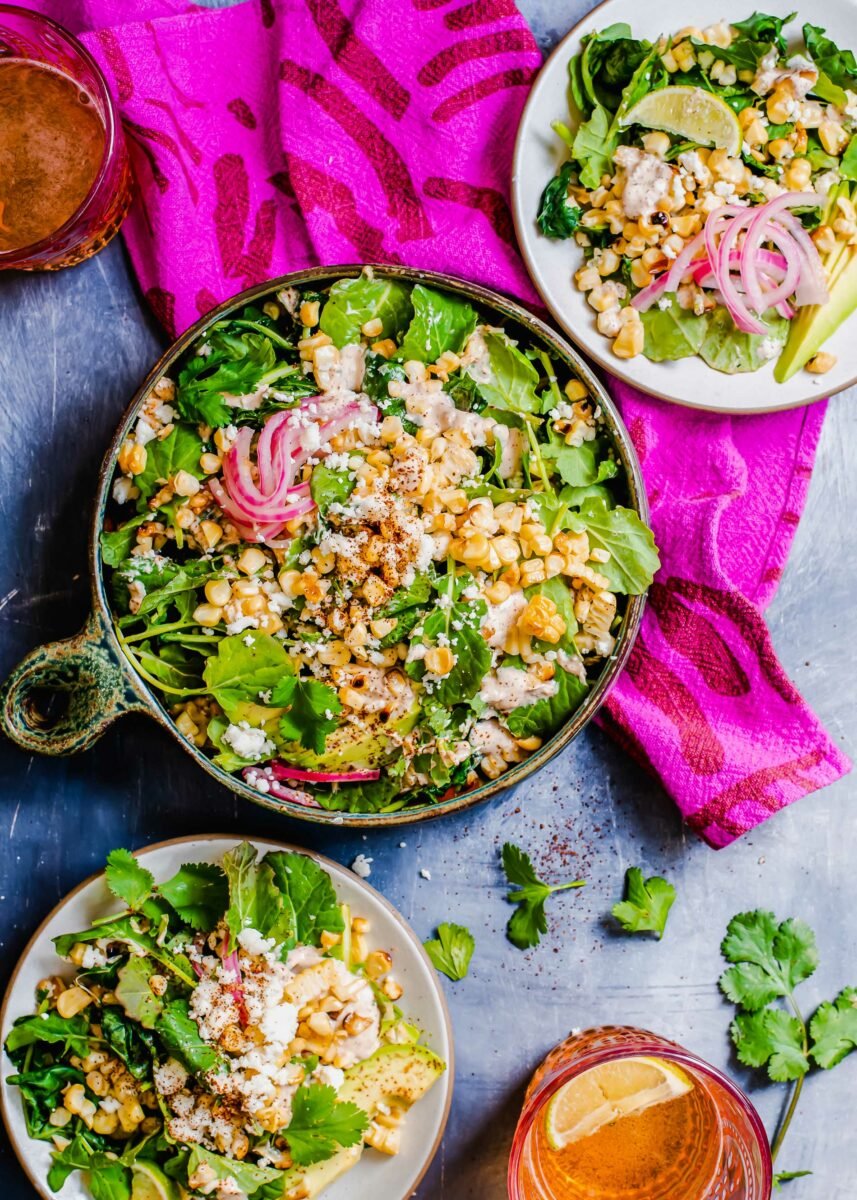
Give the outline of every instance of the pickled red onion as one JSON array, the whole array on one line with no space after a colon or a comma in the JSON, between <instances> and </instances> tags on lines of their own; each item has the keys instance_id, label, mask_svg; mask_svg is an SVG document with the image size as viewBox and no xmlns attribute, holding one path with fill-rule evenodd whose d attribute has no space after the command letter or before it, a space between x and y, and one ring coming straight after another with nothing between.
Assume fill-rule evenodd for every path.
<instances>
[{"instance_id":1,"label":"pickled red onion","mask_svg":"<svg viewBox=\"0 0 857 1200\"><path fill-rule=\"evenodd\" d=\"M275 761L270 764L270 769L277 778L283 780L293 780L301 782L326 783L345 783L377 780L381 773L379 769L365 769L361 770L329 772L294 768Z\"/></svg>"}]
</instances>

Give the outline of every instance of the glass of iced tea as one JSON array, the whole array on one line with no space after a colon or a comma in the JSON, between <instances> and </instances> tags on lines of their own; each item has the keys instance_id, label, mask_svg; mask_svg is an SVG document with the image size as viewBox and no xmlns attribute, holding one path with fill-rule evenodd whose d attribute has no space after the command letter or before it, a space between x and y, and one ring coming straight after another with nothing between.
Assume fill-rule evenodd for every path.
<instances>
[{"instance_id":1,"label":"glass of iced tea","mask_svg":"<svg viewBox=\"0 0 857 1200\"><path fill-rule=\"evenodd\" d=\"M53 269L73 264L95 253L113 237L127 211L130 198L130 176L127 151L119 118L100 68L84 47L51 19L18 7L0 3L0 268Z\"/></svg>"},{"instance_id":2,"label":"glass of iced tea","mask_svg":"<svg viewBox=\"0 0 857 1200\"><path fill-rule=\"evenodd\" d=\"M650 1032L628 1027L602 1027L571 1036L549 1054L532 1079L513 1143L508 1179L509 1200L770 1200L772 1185L771 1157L763 1123L744 1093L724 1075L678 1045Z\"/></svg>"}]
</instances>

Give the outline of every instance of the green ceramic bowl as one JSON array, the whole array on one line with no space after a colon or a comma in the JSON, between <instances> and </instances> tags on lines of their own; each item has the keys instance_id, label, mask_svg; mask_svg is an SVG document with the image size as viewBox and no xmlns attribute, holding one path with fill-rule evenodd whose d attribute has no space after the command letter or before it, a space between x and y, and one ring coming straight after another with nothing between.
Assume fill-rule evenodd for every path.
<instances>
[{"instance_id":1,"label":"green ceramic bowl","mask_svg":"<svg viewBox=\"0 0 857 1200\"><path fill-rule=\"evenodd\" d=\"M443 800L387 814L337 814L260 794L238 777L224 772L179 732L164 705L139 676L122 651L113 628L98 541L110 493L117 453L152 387L210 325L241 308L285 287L310 283L323 287L338 279L359 274L363 266L350 265L297 272L246 290L211 312L184 333L159 360L134 397L102 462L89 542L93 610L83 630L73 638L36 647L14 670L0 690L0 723L8 736L29 752L63 756L88 749L114 720L128 712L143 712L154 718L211 777L247 799L301 820L365 827L397 825L424 820L467 808L521 782L566 747L592 719L627 660L642 617L645 597L629 597L615 650L584 703L552 738L522 763L514 766L499 778ZM517 326L530 342L542 343L551 354L565 363L586 385L601 405L617 457L625 471L628 503L647 522L648 507L637 457L621 418L607 392L578 353L543 322L509 299L483 288L441 274L379 265L373 271L412 283L426 283L467 297L507 328ZM53 692L66 704L59 716L48 719L39 705Z\"/></svg>"}]
</instances>

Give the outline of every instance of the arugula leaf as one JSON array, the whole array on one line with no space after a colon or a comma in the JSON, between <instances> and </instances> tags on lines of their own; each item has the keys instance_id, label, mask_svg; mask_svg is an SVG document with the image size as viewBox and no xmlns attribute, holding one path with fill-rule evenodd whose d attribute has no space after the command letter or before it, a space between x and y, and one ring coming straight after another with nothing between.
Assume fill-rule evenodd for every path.
<instances>
[{"instance_id":1,"label":"arugula leaf","mask_svg":"<svg viewBox=\"0 0 857 1200\"><path fill-rule=\"evenodd\" d=\"M461 980L467 975L470 963L475 947L475 939L467 928L457 924L443 922L437 928L437 938L428 940L424 943L424 947L434 967L453 981Z\"/></svg>"},{"instance_id":2,"label":"arugula leaf","mask_svg":"<svg viewBox=\"0 0 857 1200\"><path fill-rule=\"evenodd\" d=\"M223 868L228 881L230 903L225 915L225 920L230 933L230 949L235 950L238 936L244 929L252 928L267 937L272 928L276 927L282 915L282 898L276 885L271 867L263 862L257 863L258 854L255 848L246 841L224 855Z\"/></svg>"},{"instance_id":3,"label":"arugula leaf","mask_svg":"<svg viewBox=\"0 0 857 1200\"><path fill-rule=\"evenodd\" d=\"M259 1166L249 1162L243 1162L211 1152L198 1145L193 1145L187 1165L188 1177L193 1176L202 1165L209 1167L217 1181L231 1181L235 1183L243 1196L251 1197L265 1185L279 1182L283 1177L283 1172L274 1168Z\"/></svg>"},{"instance_id":4,"label":"arugula leaf","mask_svg":"<svg viewBox=\"0 0 857 1200\"><path fill-rule=\"evenodd\" d=\"M160 998L153 993L149 982L151 977L157 973L153 964L146 958L132 956L119 970L115 995L126 1014L146 1029L154 1029L164 1006Z\"/></svg>"},{"instance_id":5,"label":"arugula leaf","mask_svg":"<svg viewBox=\"0 0 857 1200\"><path fill-rule=\"evenodd\" d=\"M625 594L642 594L647 590L661 564L652 531L642 522L636 511L619 506L609 509L599 498L587 498L581 506L578 528L585 528L589 539L590 549L607 549L611 558L605 563L598 563L598 572L609 580L611 590Z\"/></svg>"},{"instance_id":6,"label":"arugula leaf","mask_svg":"<svg viewBox=\"0 0 857 1200\"><path fill-rule=\"evenodd\" d=\"M627 932L655 932L660 940L663 935L670 910L676 897L675 888L662 877L654 876L645 881L640 867L631 867L626 871L625 884L626 892L625 899L613 906L612 914Z\"/></svg>"},{"instance_id":7,"label":"arugula leaf","mask_svg":"<svg viewBox=\"0 0 857 1200\"><path fill-rule=\"evenodd\" d=\"M139 932L138 917L124 915L101 921L90 929L63 935L53 939L59 957L67 958L76 942L89 942L102 939L124 943L156 960L191 989L197 984L190 963L184 955L175 953L166 945L161 946L152 934Z\"/></svg>"},{"instance_id":8,"label":"arugula leaf","mask_svg":"<svg viewBox=\"0 0 857 1200\"><path fill-rule=\"evenodd\" d=\"M56 1135L56 1127L50 1124L51 1114L64 1103L62 1093L70 1084L85 1084L85 1076L82 1070L60 1063L53 1063L6 1077L6 1083L18 1088L22 1098L28 1135L34 1139L49 1141Z\"/></svg>"},{"instance_id":9,"label":"arugula leaf","mask_svg":"<svg viewBox=\"0 0 857 1200\"><path fill-rule=\"evenodd\" d=\"M223 1062L217 1051L203 1040L196 1023L190 1014L188 1001L184 999L175 999L166 1004L155 1025L155 1032L169 1054L183 1064L188 1071L196 1076L218 1068Z\"/></svg>"},{"instance_id":10,"label":"arugula leaf","mask_svg":"<svg viewBox=\"0 0 857 1200\"><path fill-rule=\"evenodd\" d=\"M35 1016L21 1018L15 1022L6 1039L5 1048L9 1055L22 1048L40 1043L61 1044L64 1053L73 1054L82 1058L87 1056L90 1044L89 1021L85 1015L81 1014L72 1018L63 1018L56 1011Z\"/></svg>"},{"instance_id":11,"label":"arugula leaf","mask_svg":"<svg viewBox=\"0 0 857 1200\"><path fill-rule=\"evenodd\" d=\"M506 718L506 725L515 738L527 738L533 736L545 737L555 732L581 704L589 689L588 683L572 673L559 667L555 675L556 691L553 696L513 709Z\"/></svg>"},{"instance_id":12,"label":"arugula leaf","mask_svg":"<svg viewBox=\"0 0 857 1200\"><path fill-rule=\"evenodd\" d=\"M100 1016L103 1036L111 1050L125 1065L130 1073L138 1080L151 1080L153 1063L159 1054L159 1050L152 1033L142 1027L139 1023L128 1018L125 1013L116 1006L103 1007Z\"/></svg>"},{"instance_id":13,"label":"arugula leaf","mask_svg":"<svg viewBox=\"0 0 857 1200\"><path fill-rule=\"evenodd\" d=\"M362 275L356 278L339 280L329 289L328 298L322 309L319 324L321 331L327 334L339 348L351 343L360 343L362 336L362 325L377 318L382 321L382 331L377 337L381 339L391 338L397 341L410 320L413 309L409 287L393 279L379 278L375 279Z\"/></svg>"},{"instance_id":14,"label":"arugula leaf","mask_svg":"<svg viewBox=\"0 0 857 1200\"><path fill-rule=\"evenodd\" d=\"M541 935L546 933L548 928L545 912L546 900L555 892L585 886L585 881L577 880L558 885L548 885L538 878L530 858L522 849L513 843L507 842L502 848L502 864L509 883L518 889L507 893L507 900L518 906L507 925L507 938L521 950L538 945Z\"/></svg>"},{"instance_id":15,"label":"arugula leaf","mask_svg":"<svg viewBox=\"0 0 857 1200\"><path fill-rule=\"evenodd\" d=\"M111 893L125 903L129 909L139 910L152 893L154 886L154 876L146 869L140 865L131 852L124 849L115 849L108 854L105 880Z\"/></svg>"},{"instance_id":16,"label":"arugula leaf","mask_svg":"<svg viewBox=\"0 0 857 1200\"><path fill-rule=\"evenodd\" d=\"M778 1191L781 1190L782 1184L802 1177L806 1177L814 1174L810 1171L802 1170L804 1171L782 1172L778 1172L773 1178L773 1188Z\"/></svg>"},{"instance_id":17,"label":"arugula leaf","mask_svg":"<svg viewBox=\"0 0 857 1200\"><path fill-rule=\"evenodd\" d=\"M102 560L105 566L117 568L128 558L136 541L136 531L144 522L150 519L151 514L147 511L126 521L113 531L102 531L99 538Z\"/></svg>"},{"instance_id":18,"label":"arugula leaf","mask_svg":"<svg viewBox=\"0 0 857 1200\"><path fill-rule=\"evenodd\" d=\"M296 741L318 755L324 752L327 737L338 725L336 717L342 710L342 705L334 688L317 680L301 680L294 676L288 676L280 679L273 691L272 702L275 706L288 710L280 717L279 728L282 735L287 741Z\"/></svg>"},{"instance_id":19,"label":"arugula leaf","mask_svg":"<svg viewBox=\"0 0 857 1200\"><path fill-rule=\"evenodd\" d=\"M761 910L736 915L730 922L721 949L724 956L733 965L725 971L720 980L721 988L730 1000L753 1012L762 1009L774 999L791 993L796 985L807 978L815 971L819 960L814 933L803 921L792 919L778 925L773 913Z\"/></svg>"},{"instance_id":20,"label":"arugula leaf","mask_svg":"<svg viewBox=\"0 0 857 1200\"><path fill-rule=\"evenodd\" d=\"M48 1186L54 1191L59 1191L74 1170L88 1171L88 1181L94 1200L130 1200L131 1190L131 1171L109 1154L97 1149L94 1144L95 1135L79 1131L65 1147L52 1155L52 1163L47 1176Z\"/></svg>"},{"instance_id":21,"label":"arugula leaf","mask_svg":"<svg viewBox=\"0 0 857 1200\"><path fill-rule=\"evenodd\" d=\"M564 239L570 237L578 229L583 210L569 201L568 190L573 164L570 162L566 162L555 177L546 186L542 195L537 221L539 229L545 236L556 239Z\"/></svg>"},{"instance_id":22,"label":"arugula leaf","mask_svg":"<svg viewBox=\"0 0 857 1200\"><path fill-rule=\"evenodd\" d=\"M251 631L246 634L225 637L218 642L217 653L207 658L203 674L205 684L231 721L245 719L247 704L257 704L260 692L274 689L283 677L292 675L293 667L288 654L281 641L257 631Z\"/></svg>"},{"instance_id":23,"label":"arugula leaf","mask_svg":"<svg viewBox=\"0 0 857 1200\"><path fill-rule=\"evenodd\" d=\"M656 304L641 315L644 332L644 354L651 362L672 361L698 354L706 335L708 324L706 315L696 316L693 311L681 308L674 293L668 293L663 298L671 300L669 306L662 309Z\"/></svg>"},{"instance_id":24,"label":"arugula leaf","mask_svg":"<svg viewBox=\"0 0 857 1200\"><path fill-rule=\"evenodd\" d=\"M329 876L326 871L309 856L293 852L269 852L263 861L271 868L275 882L283 895L289 898L295 917L295 939L300 944L320 945L321 932L341 933L344 929L344 918Z\"/></svg>"},{"instance_id":25,"label":"arugula leaf","mask_svg":"<svg viewBox=\"0 0 857 1200\"><path fill-rule=\"evenodd\" d=\"M486 329L483 335L488 351L488 364L481 363L467 368L466 372L476 383L480 394L489 406L500 411L516 413L537 413L541 410L542 402L535 389L539 382L539 372L533 363L503 331Z\"/></svg>"},{"instance_id":26,"label":"arugula leaf","mask_svg":"<svg viewBox=\"0 0 857 1200\"><path fill-rule=\"evenodd\" d=\"M186 425L178 424L164 440L153 439L146 445L146 465L143 471L135 477L135 483L141 494L138 504L138 511L146 509L146 501L181 469L200 480L204 475L199 462L203 449L203 444L197 433Z\"/></svg>"},{"instance_id":27,"label":"arugula leaf","mask_svg":"<svg viewBox=\"0 0 857 1200\"><path fill-rule=\"evenodd\" d=\"M781 57L787 53L787 45L782 33L783 27L788 24L796 17L797 13L793 12L783 18L758 12L754 12L750 17L742 21L731 22L732 26L751 39L775 44ZM719 57L719 46L717 52Z\"/></svg>"},{"instance_id":28,"label":"arugula leaf","mask_svg":"<svg viewBox=\"0 0 857 1200\"><path fill-rule=\"evenodd\" d=\"M803 36L809 55L819 70L835 85L843 89L855 90L857 83L857 59L850 49L840 50L836 44L826 36L825 28L807 23L803 25Z\"/></svg>"},{"instance_id":29,"label":"arugula leaf","mask_svg":"<svg viewBox=\"0 0 857 1200\"><path fill-rule=\"evenodd\" d=\"M326 516L329 509L333 503L343 504L347 501L354 489L356 480L352 472L345 470L333 470L324 463L319 463L313 469L310 479L310 491L322 517Z\"/></svg>"},{"instance_id":30,"label":"arugula leaf","mask_svg":"<svg viewBox=\"0 0 857 1200\"><path fill-rule=\"evenodd\" d=\"M299 1165L310 1165L330 1157L340 1148L358 1144L369 1123L369 1115L352 1102L336 1102L336 1092L332 1087L318 1083L303 1083L293 1097L291 1122L284 1132L293 1161Z\"/></svg>"},{"instance_id":31,"label":"arugula leaf","mask_svg":"<svg viewBox=\"0 0 857 1200\"><path fill-rule=\"evenodd\" d=\"M397 355L401 361L415 360L427 363L435 362L440 355L448 350L458 354L477 325L477 313L466 301L417 283L412 289L411 296L414 314Z\"/></svg>"},{"instance_id":32,"label":"arugula leaf","mask_svg":"<svg viewBox=\"0 0 857 1200\"><path fill-rule=\"evenodd\" d=\"M745 1065L758 1068L766 1066L771 1079L777 1082L787 1082L799 1079L810 1069L804 1037L804 1028L800 1020L781 1009L767 1008L760 1011L739 1013L731 1025L731 1032L739 1061Z\"/></svg>"},{"instance_id":33,"label":"arugula leaf","mask_svg":"<svg viewBox=\"0 0 857 1200\"><path fill-rule=\"evenodd\" d=\"M195 930L211 930L228 905L228 884L224 873L218 865L201 862L184 864L172 878L158 887L158 893L167 901L183 922Z\"/></svg>"},{"instance_id":34,"label":"arugula leaf","mask_svg":"<svg viewBox=\"0 0 857 1200\"><path fill-rule=\"evenodd\" d=\"M809 1029L813 1042L810 1052L812 1058L822 1069L829 1069L835 1066L857 1048L857 989L848 987L842 990L833 1002L825 1002L818 1009L810 1022Z\"/></svg>"}]
</instances>

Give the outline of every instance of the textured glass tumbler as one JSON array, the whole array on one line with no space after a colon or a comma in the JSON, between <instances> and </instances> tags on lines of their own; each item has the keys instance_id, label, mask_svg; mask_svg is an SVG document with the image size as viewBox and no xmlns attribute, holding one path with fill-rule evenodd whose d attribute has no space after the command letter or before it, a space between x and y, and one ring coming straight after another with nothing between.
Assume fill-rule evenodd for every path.
<instances>
[{"instance_id":1,"label":"textured glass tumbler","mask_svg":"<svg viewBox=\"0 0 857 1200\"><path fill-rule=\"evenodd\" d=\"M104 149L98 172L87 195L67 220L48 235L29 245L0 252L0 270L10 268L32 270L58 269L78 262L98 252L115 235L129 207L131 190L128 156L119 116L100 68L88 52L74 37L48 18L20 7L0 3L0 63L10 59L44 64L73 80L89 97L104 127Z\"/></svg>"},{"instance_id":2,"label":"textured glass tumbler","mask_svg":"<svg viewBox=\"0 0 857 1200\"><path fill-rule=\"evenodd\" d=\"M575 1034L552 1050L536 1072L528 1088L524 1107L514 1138L508 1172L508 1200L566 1200L566 1195L553 1192L545 1183L539 1167L536 1126L552 1096L569 1081L606 1062L641 1056L669 1061L692 1077L695 1086L704 1090L716 1115L703 1132L698 1147L690 1147L679 1185L672 1191L651 1193L674 1200L770 1200L772 1188L772 1167L768 1139L760 1117L744 1093L727 1077L679 1045L650 1032L630 1027L606 1026ZM632 1193L635 1200L649 1200L649 1193L643 1185Z\"/></svg>"}]
</instances>

